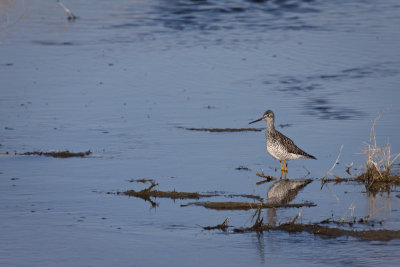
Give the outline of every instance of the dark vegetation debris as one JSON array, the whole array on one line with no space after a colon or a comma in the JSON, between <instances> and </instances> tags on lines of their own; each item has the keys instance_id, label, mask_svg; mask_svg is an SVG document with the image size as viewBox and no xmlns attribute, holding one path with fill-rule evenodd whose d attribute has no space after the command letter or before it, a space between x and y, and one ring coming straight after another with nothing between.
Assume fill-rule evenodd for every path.
<instances>
[{"instance_id":1,"label":"dark vegetation debris","mask_svg":"<svg viewBox=\"0 0 400 267\"><path fill-rule=\"evenodd\" d=\"M368 225L374 227L376 223L377 224L382 225L383 223L383 221L370 221L370 219L372 215L370 214L368 215L363 217L357 218L358 217L353 217L347 220L343 218L341 218L338 220L336 220L332 217L330 217L320 222L319 224L333 224L343 226L343 225L347 225L351 227L355 225L355 224L359 224Z\"/></svg>"},{"instance_id":2,"label":"dark vegetation debris","mask_svg":"<svg viewBox=\"0 0 400 267\"><path fill-rule=\"evenodd\" d=\"M274 177L269 175L265 175L264 173L256 173L256 175L260 177L265 178L270 181L272 180L276 180L278 179Z\"/></svg>"},{"instance_id":3,"label":"dark vegetation debris","mask_svg":"<svg viewBox=\"0 0 400 267\"><path fill-rule=\"evenodd\" d=\"M251 227L247 228L235 228L233 232L241 233L254 231L258 232L269 231L284 231L290 233L294 233L307 232L316 235L335 238L344 236L355 237L363 240L376 241L387 241L400 238L400 230L387 230L383 229L379 230L350 230L338 228L322 226L318 224L306 224L290 222L281 224L277 226L269 225L264 225L257 222Z\"/></svg>"},{"instance_id":4,"label":"dark vegetation debris","mask_svg":"<svg viewBox=\"0 0 400 267\"><path fill-rule=\"evenodd\" d=\"M256 173L256 175L262 178L265 178L265 180L260 181L256 183L256 185L260 185L268 182L277 180L278 179L274 177L269 175L265 175L264 173Z\"/></svg>"},{"instance_id":5,"label":"dark vegetation debris","mask_svg":"<svg viewBox=\"0 0 400 267\"><path fill-rule=\"evenodd\" d=\"M90 155L92 152L89 150L85 152L71 152L67 150L65 151L58 151L44 152L40 151L26 152L21 155L32 155L45 156L49 156L57 158L61 158L78 157L84 157Z\"/></svg>"},{"instance_id":6,"label":"dark vegetation debris","mask_svg":"<svg viewBox=\"0 0 400 267\"><path fill-rule=\"evenodd\" d=\"M340 183L343 182L353 182L351 181L361 182L361 180L357 178L343 178L336 176L333 177L335 178L322 178L321 180L324 184L330 182Z\"/></svg>"},{"instance_id":7,"label":"dark vegetation debris","mask_svg":"<svg viewBox=\"0 0 400 267\"><path fill-rule=\"evenodd\" d=\"M234 169L238 170L242 170L249 171L251 170L247 167L243 166L240 166Z\"/></svg>"},{"instance_id":8,"label":"dark vegetation debris","mask_svg":"<svg viewBox=\"0 0 400 267\"><path fill-rule=\"evenodd\" d=\"M389 167L387 172L385 173L379 172L376 167L373 165L367 168L366 172L356 178L361 181L365 184L367 191L376 193L381 191L390 192L392 187L395 186L400 186L400 176L396 175L391 175Z\"/></svg>"},{"instance_id":9,"label":"dark vegetation debris","mask_svg":"<svg viewBox=\"0 0 400 267\"><path fill-rule=\"evenodd\" d=\"M149 201L152 205L153 206L158 206L156 205L158 204L151 200L152 197L157 198L157 197L162 198L169 198L174 200L179 199L197 199L205 197L210 197L217 196L214 194L201 194L197 192L178 192L174 190L175 191L166 191L152 190L154 187L158 185L158 184L152 181L150 186L147 188L140 191L130 190L128 190L124 192L118 192L115 194L122 194L126 195L140 198L146 201ZM108 194L113 194L110 192L108 192Z\"/></svg>"},{"instance_id":10,"label":"dark vegetation debris","mask_svg":"<svg viewBox=\"0 0 400 267\"><path fill-rule=\"evenodd\" d=\"M309 207L313 207L317 205L311 202L298 203L290 204L291 203L285 204L281 204L277 203L277 204L266 203L259 201L261 202L194 202L180 205L184 207L192 205L202 206L208 209L221 210L248 210L252 209L273 208L290 208Z\"/></svg>"},{"instance_id":11,"label":"dark vegetation debris","mask_svg":"<svg viewBox=\"0 0 400 267\"><path fill-rule=\"evenodd\" d=\"M244 132L248 131L259 132L263 130L265 128L183 128L190 131L197 131L216 132ZM181 126L180 128L182 128Z\"/></svg>"},{"instance_id":12,"label":"dark vegetation debris","mask_svg":"<svg viewBox=\"0 0 400 267\"><path fill-rule=\"evenodd\" d=\"M223 196L231 198L236 197L248 198L251 199L259 200L263 199L261 197L257 195L245 194L228 194Z\"/></svg>"},{"instance_id":13,"label":"dark vegetation debris","mask_svg":"<svg viewBox=\"0 0 400 267\"><path fill-rule=\"evenodd\" d=\"M203 227L204 230L210 230L219 229L225 232L226 232L228 227L229 227L227 223L229 219L229 218L228 216L222 224L219 224L215 226L211 226Z\"/></svg>"},{"instance_id":14,"label":"dark vegetation debris","mask_svg":"<svg viewBox=\"0 0 400 267\"><path fill-rule=\"evenodd\" d=\"M145 183L155 183L155 180L147 178L141 178L139 179L130 179L129 182Z\"/></svg>"}]
</instances>

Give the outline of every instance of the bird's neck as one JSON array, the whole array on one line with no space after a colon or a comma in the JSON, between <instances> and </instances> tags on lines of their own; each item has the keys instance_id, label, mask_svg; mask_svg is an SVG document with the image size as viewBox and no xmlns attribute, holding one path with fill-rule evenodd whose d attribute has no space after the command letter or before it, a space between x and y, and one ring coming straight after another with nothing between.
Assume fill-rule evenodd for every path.
<instances>
[{"instance_id":1,"label":"bird's neck","mask_svg":"<svg viewBox=\"0 0 400 267\"><path fill-rule=\"evenodd\" d=\"M266 131L269 132L273 131L275 130L274 125L274 121L273 119L267 122L267 126Z\"/></svg>"}]
</instances>

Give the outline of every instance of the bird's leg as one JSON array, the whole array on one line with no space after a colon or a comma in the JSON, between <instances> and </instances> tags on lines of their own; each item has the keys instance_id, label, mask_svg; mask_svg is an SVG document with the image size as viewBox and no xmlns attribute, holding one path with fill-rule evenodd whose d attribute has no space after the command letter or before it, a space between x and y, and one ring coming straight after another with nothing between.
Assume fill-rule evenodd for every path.
<instances>
[{"instance_id":1,"label":"bird's leg","mask_svg":"<svg viewBox=\"0 0 400 267\"><path fill-rule=\"evenodd\" d=\"M280 161L281 171L285 170L284 169L282 165L282 161Z\"/></svg>"},{"instance_id":2,"label":"bird's leg","mask_svg":"<svg viewBox=\"0 0 400 267\"><path fill-rule=\"evenodd\" d=\"M284 180L286 180L287 171L285 172L284 173Z\"/></svg>"},{"instance_id":3,"label":"bird's leg","mask_svg":"<svg viewBox=\"0 0 400 267\"><path fill-rule=\"evenodd\" d=\"M280 175L280 179L282 179L283 171L283 170L282 168ZM286 172L285 174L285 179L286 177Z\"/></svg>"},{"instance_id":4,"label":"bird's leg","mask_svg":"<svg viewBox=\"0 0 400 267\"><path fill-rule=\"evenodd\" d=\"M287 173L287 165L284 159L283 163L284 161L284 172Z\"/></svg>"}]
</instances>

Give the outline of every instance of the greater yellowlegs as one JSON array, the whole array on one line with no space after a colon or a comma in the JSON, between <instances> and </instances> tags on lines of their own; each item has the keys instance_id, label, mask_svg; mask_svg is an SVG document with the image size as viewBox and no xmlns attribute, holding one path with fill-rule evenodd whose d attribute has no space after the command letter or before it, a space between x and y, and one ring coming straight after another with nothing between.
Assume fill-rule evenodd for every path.
<instances>
[{"instance_id":1,"label":"greater yellowlegs","mask_svg":"<svg viewBox=\"0 0 400 267\"><path fill-rule=\"evenodd\" d=\"M310 179L301 179L299 180L280 180L274 183L269 189L267 193L267 197L268 203L275 204L287 204L291 202L296 196L300 190L313 181Z\"/></svg>"},{"instance_id":2,"label":"greater yellowlegs","mask_svg":"<svg viewBox=\"0 0 400 267\"><path fill-rule=\"evenodd\" d=\"M267 122L267 125L265 133L266 137L266 145L268 153L274 158L280 161L281 172L285 172L285 176L286 178L287 168L286 161L302 158L307 158L316 159L315 157L305 152L296 146L294 142L290 139L275 129L274 124L274 114L271 110L267 110L261 118L256 120L249 123L250 124L263 120ZM281 165L283 160L283 166Z\"/></svg>"}]
</instances>

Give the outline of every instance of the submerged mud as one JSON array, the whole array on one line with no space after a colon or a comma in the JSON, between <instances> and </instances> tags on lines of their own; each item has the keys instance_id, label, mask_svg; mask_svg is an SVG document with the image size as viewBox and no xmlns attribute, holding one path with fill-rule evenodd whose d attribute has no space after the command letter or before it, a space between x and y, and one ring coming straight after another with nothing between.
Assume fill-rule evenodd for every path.
<instances>
[{"instance_id":1,"label":"submerged mud","mask_svg":"<svg viewBox=\"0 0 400 267\"><path fill-rule=\"evenodd\" d=\"M129 182L134 183L132 182L141 183L155 183L155 180L154 179L146 178L142 178L138 179L130 179Z\"/></svg>"},{"instance_id":2,"label":"submerged mud","mask_svg":"<svg viewBox=\"0 0 400 267\"><path fill-rule=\"evenodd\" d=\"M239 197L252 199L257 200L261 200L262 198L256 195L242 194L226 194L223 192L214 192L205 194L197 192L187 192L169 191L153 190L154 187L159 185L152 179L144 178L140 179L132 179L128 182L146 183L150 182L151 184L149 187L139 191L132 190L128 190L123 192L117 192L113 193L108 191L107 194L115 194L119 195L121 194L135 197L140 198L153 203L150 198L152 197L156 198L160 198L181 199L198 199L202 198L211 197L223 196L228 198ZM189 203L181 206L193 205L193 203ZM227 208L233 205L232 204L228 204ZM221 203L231 203L229 202L218 202ZM210 203L219 203L217 202L207 202ZM247 202L241 202L243 203L247 203ZM236 202L237 203L242 203L240 202Z\"/></svg>"},{"instance_id":3,"label":"submerged mud","mask_svg":"<svg viewBox=\"0 0 400 267\"><path fill-rule=\"evenodd\" d=\"M358 218L354 217L350 219L347 220L342 217L343 218L337 219L336 220L332 217L330 217L320 222L319 224L333 224L341 226L346 225L350 226L351 227L356 224L363 225L367 225L373 227L377 224L380 225L384 224L383 223L383 220L379 221L371 220L370 219L372 215L373 214L369 214L369 215L362 217Z\"/></svg>"},{"instance_id":4,"label":"submerged mud","mask_svg":"<svg viewBox=\"0 0 400 267\"><path fill-rule=\"evenodd\" d=\"M197 192L189 192L167 191L153 190L149 191L148 189L145 189L140 191L130 190L124 192L125 195L138 197L141 198L157 197L161 198L182 199L198 199L204 197L211 197L215 195L201 194Z\"/></svg>"},{"instance_id":5,"label":"submerged mud","mask_svg":"<svg viewBox=\"0 0 400 267\"><path fill-rule=\"evenodd\" d=\"M71 152L67 150L65 151L58 151L44 152L40 151L26 152L20 155L29 155L48 156L58 158L80 157L84 157L90 155L92 152L89 150L85 152Z\"/></svg>"},{"instance_id":6,"label":"submerged mud","mask_svg":"<svg viewBox=\"0 0 400 267\"><path fill-rule=\"evenodd\" d=\"M123 194L129 196L131 196L143 199L143 200L148 201L153 205L151 206L157 206L157 203L153 202L151 198L169 198L174 200L179 199L197 199L205 197L210 197L217 196L214 194L201 194L197 192L186 192L168 191L152 190L156 185L159 185L154 182L150 182L153 183L147 188L140 191L130 190L129 190L122 192L118 192L115 194ZM109 194L111 194L110 191Z\"/></svg>"},{"instance_id":7,"label":"submerged mud","mask_svg":"<svg viewBox=\"0 0 400 267\"><path fill-rule=\"evenodd\" d=\"M158 205L151 198L189 199L198 199L206 197L241 197L250 198L256 200L252 202L218 201L220 202L204 201L198 201L179 205L182 207L193 206L201 206L208 209L219 210L255 210L253 218L257 217L255 223L249 227L235 228L228 226L229 217L222 223L217 225L201 227L205 230L219 230L227 232L230 227L233 228L232 232L237 233L256 232L275 231L281 231L289 233L297 233L306 232L318 236L335 238L342 237L351 237L363 240L374 241L389 241L393 239L400 239L400 230L375 229L359 230L352 229L353 226L357 224L372 228L376 225L382 225L382 221L370 221L370 215L358 218L352 218L346 221L343 218L336 220L332 217L316 223L296 223L296 221L301 215L301 210L291 221L277 225L268 223L264 224L264 218L261 216L263 209L290 208L313 207L318 205L312 202L294 203L290 203L300 190L313 181L311 179L289 180L280 180L275 182L268 191L266 203L263 198L253 195L228 195L220 192L216 193L204 194L196 192L163 191L154 189L158 184L151 179L144 178L142 179L133 179L129 181L141 183L152 182L149 187L139 191L131 190L115 193L140 198L149 202L154 206ZM321 179L322 183L333 182L351 182L355 181L360 182L360 178L343 178L335 177L335 179ZM344 229L343 226L347 227L348 229Z\"/></svg>"},{"instance_id":8,"label":"submerged mud","mask_svg":"<svg viewBox=\"0 0 400 267\"><path fill-rule=\"evenodd\" d=\"M374 241L389 241L393 239L400 239L400 230L387 230L383 229L379 230L350 230L333 227L328 227L317 224L309 224L293 223L285 223L278 226L264 225L254 225L248 228L235 228L233 231L239 233L255 231L259 232L268 231L284 231L290 233L294 233L307 232L316 235L335 238L340 237L355 237L363 240Z\"/></svg>"},{"instance_id":9,"label":"submerged mud","mask_svg":"<svg viewBox=\"0 0 400 267\"><path fill-rule=\"evenodd\" d=\"M234 169L241 171L239 170L250 171L250 170L248 167L244 166L240 165L242 166L238 166L238 167Z\"/></svg>"},{"instance_id":10,"label":"submerged mud","mask_svg":"<svg viewBox=\"0 0 400 267\"><path fill-rule=\"evenodd\" d=\"M265 128L184 128L186 130L193 131L197 131L216 132L244 132L248 131L259 132L263 130Z\"/></svg>"},{"instance_id":11,"label":"submerged mud","mask_svg":"<svg viewBox=\"0 0 400 267\"><path fill-rule=\"evenodd\" d=\"M208 209L221 210L248 210L253 209L274 208L292 208L309 207L313 207L317 205L315 203L309 202L289 204L279 204L259 202L194 202L186 204L182 204L181 207L185 207L191 205L202 206Z\"/></svg>"},{"instance_id":12,"label":"submerged mud","mask_svg":"<svg viewBox=\"0 0 400 267\"><path fill-rule=\"evenodd\" d=\"M229 218L230 217L226 218L224 222L215 226L207 226L202 228L205 230L210 230L219 229L225 232L226 232L228 227L229 227L227 223L228 223Z\"/></svg>"}]
</instances>

